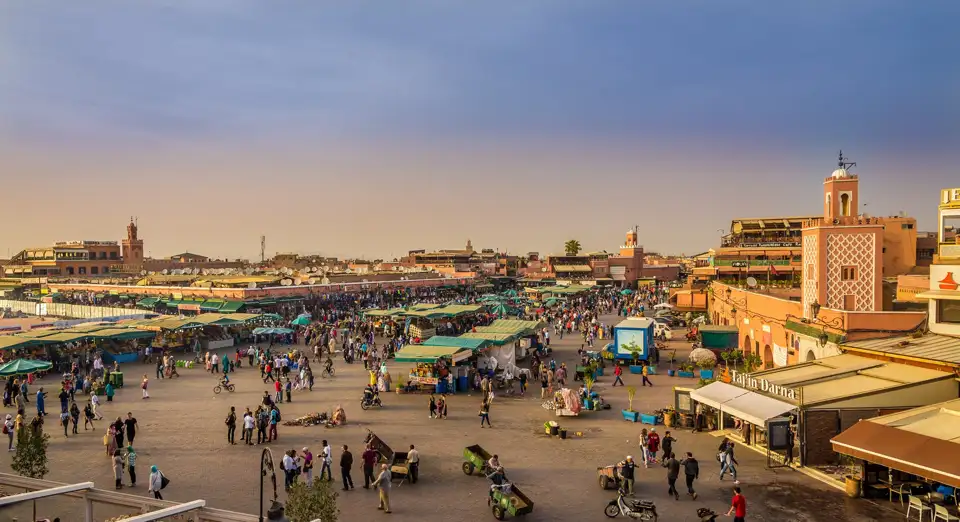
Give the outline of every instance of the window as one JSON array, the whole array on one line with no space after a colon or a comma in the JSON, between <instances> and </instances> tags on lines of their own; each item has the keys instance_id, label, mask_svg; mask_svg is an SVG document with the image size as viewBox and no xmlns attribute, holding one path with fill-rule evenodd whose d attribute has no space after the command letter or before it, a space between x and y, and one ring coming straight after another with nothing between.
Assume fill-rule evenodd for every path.
<instances>
[{"instance_id":1,"label":"window","mask_svg":"<svg viewBox=\"0 0 960 522\"><path fill-rule=\"evenodd\" d=\"M882 253L886 253L887 249L888 248L884 247L882 249Z\"/></svg>"},{"instance_id":2,"label":"window","mask_svg":"<svg viewBox=\"0 0 960 522\"><path fill-rule=\"evenodd\" d=\"M857 271L856 267L852 266L845 266L841 268L841 281L855 281L857 278Z\"/></svg>"},{"instance_id":3,"label":"window","mask_svg":"<svg viewBox=\"0 0 960 522\"><path fill-rule=\"evenodd\" d=\"M97 275L99 271L99 268L95 266L93 267L91 267L91 274L93 275Z\"/></svg>"},{"instance_id":4,"label":"window","mask_svg":"<svg viewBox=\"0 0 960 522\"><path fill-rule=\"evenodd\" d=\"M945 323L960 324L960 301L939 299L937 302L937 323Z\"/></svg>"},{"instance_id":5,"label":"window","mask_svg":"<svg viewBox=\"0 0 960 522\"><path fill-rule=\"evenodd\" d=\"M845 193L840 196L841 210L841 216L850 216L850 194Z\"/></svg>"},{"instance_id":6,"label":"window","mask_svg":"<svg viewBox=\"0 0 960 522\"><path fill-rule=\"evenodd\" d=\"M118 255L116 251L111 251L110 254L110 259L114 260L118 259Z\"/></svg>"},{"instance_id":7,"label":"window","mask_svg":"<svg viewBox=\"0 0 960 522\"><path fill-rule=\"evenodd\" d=\"M902 229L906 230L915 228L913 227L915 226L911 223L903 223L902 225Z\"/></svg>"}]
</instances>

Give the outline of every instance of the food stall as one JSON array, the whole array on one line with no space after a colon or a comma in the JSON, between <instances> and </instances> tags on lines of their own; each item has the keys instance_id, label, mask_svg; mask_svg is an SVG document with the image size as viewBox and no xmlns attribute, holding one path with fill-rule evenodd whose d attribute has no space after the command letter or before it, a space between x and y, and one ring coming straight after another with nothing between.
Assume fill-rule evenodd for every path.
<instances>
[{"instance_id":1,"label":"food stall","mask_svg":"<svg viewBox=\"0 0 960 522\"><path fill-rule=\"evenodd\" d=\"M439 346L407 345L400 349L395 356L396 362L416 363L416 365L407 376L407 387L403 390L408 391L432 390L438 393L452 393L456 389L453 383L453 374L450 369L459 362L463 362L470 358L473 354L471 350L459 347Z\"/></svg>"}]
</instances>

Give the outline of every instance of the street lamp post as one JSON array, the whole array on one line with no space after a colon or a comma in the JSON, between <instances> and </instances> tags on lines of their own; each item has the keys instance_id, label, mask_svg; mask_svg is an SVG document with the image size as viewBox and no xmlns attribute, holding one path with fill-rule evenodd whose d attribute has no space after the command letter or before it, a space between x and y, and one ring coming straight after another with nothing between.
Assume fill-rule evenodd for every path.
<instances>
[{"instance_id":1,"label":"street lamp post","mask_svg":"<svg viewBox=\"0 0 960 522\"><path fill-rule=\"evenodd\" d=\"M264 522L263 508L264 498L264 479L269 474L272 486L273 496L270 507L267 511L267 520L281 520L283 517L283 507L278 500L277 479L275 469L273 456L269 448L264 448L261 454L260 465L260 491L259 514L259 522Z\"/></svg>"}]
</instances>

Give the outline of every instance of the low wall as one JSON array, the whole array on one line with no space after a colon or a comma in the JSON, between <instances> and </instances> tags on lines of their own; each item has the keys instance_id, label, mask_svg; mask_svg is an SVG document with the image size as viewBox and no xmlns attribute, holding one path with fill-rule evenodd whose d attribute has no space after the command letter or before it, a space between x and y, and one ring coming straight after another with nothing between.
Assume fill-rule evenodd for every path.
<instances>
[{"instance_id":1,"label":"low wall","mask_svg":"<svg viewBox=\"0 0 960 522\"><path fill-rule=\"evenodd\" d=\"M0 309L7 308L30 315L84 319L99 319L122 318L126 319L144 316L144 310L71 304L65 303L40 303L29 301L0 300Z\"/></svg>"}]
</instances>

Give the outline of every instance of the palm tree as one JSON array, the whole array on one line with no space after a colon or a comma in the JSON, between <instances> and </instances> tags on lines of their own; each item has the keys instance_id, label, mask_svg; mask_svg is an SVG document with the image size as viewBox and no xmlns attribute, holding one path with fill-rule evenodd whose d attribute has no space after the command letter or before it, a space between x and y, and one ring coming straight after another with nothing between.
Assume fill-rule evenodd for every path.
<instances>
[{"instance_id":1,"label":"palm tree","mask_svg":"<svg viewBox=\"0 0 960 522\"><path fill-rule=\"evenodd\" d=\"M571 256L576 256L580 252L582 248L580 242L577 240L573 239L565 242L565 251L566 255Z\"/></svg>"}]
</instances>

